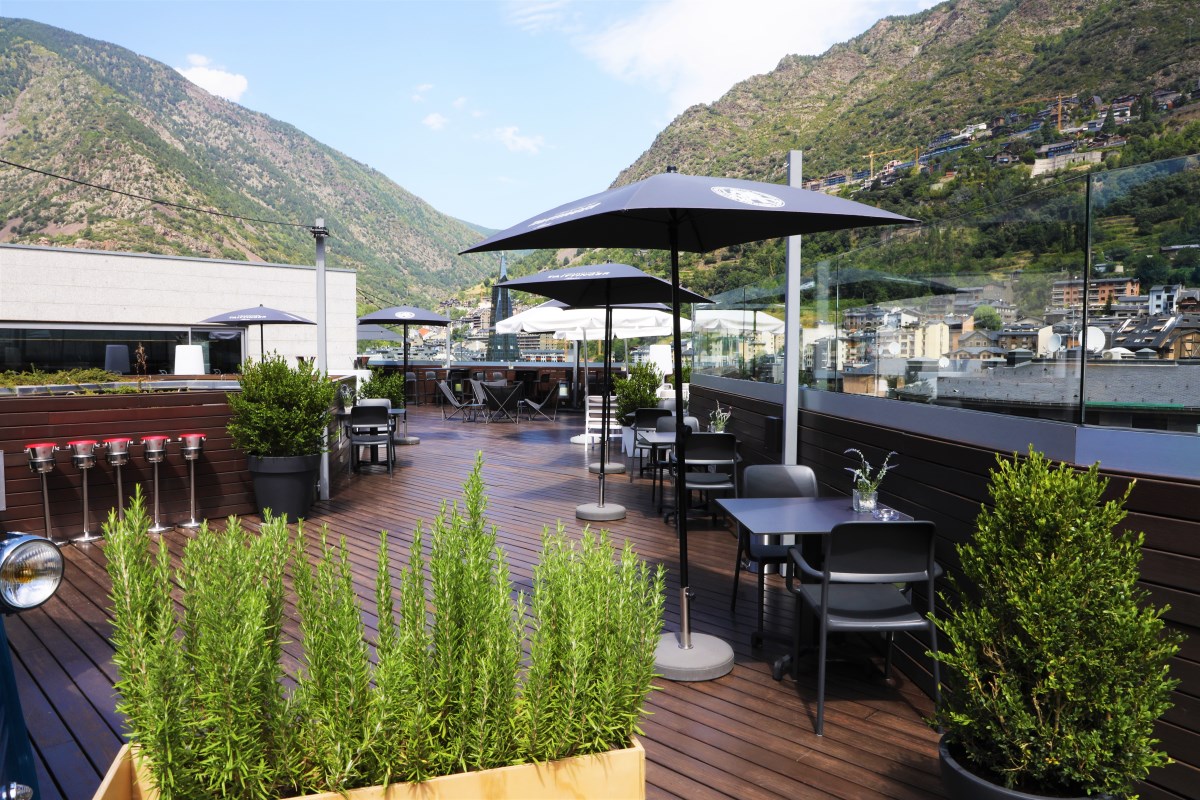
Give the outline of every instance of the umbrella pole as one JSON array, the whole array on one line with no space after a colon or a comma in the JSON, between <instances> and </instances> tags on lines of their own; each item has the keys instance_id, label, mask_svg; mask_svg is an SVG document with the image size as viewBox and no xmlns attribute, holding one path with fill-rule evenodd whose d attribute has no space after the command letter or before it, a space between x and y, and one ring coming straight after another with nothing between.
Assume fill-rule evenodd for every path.
<instances>
[{"instance_id":1,"label":"umbrella pole","mask_svg":"<svg viewBox=\"0 0 1200 800\"><path fill-rule=\"evenodd\" d=\"M589 465L589 470L599 472L599 502L595 504L584 504L577 507L576 512L577 518L589 521L611 521L626 518L626 508L618 504L605 504L605 477L610 468L607 462L607 453L609 442L609 423L611 407L608 383L610 379L611 358L612 307L610 300L606 306L604 361L605 386L602 400L600 458L598 465ZM611 469L615 472L624 472L623 463L620 470Z\"/></svg>"},{"instance_id":2,"label":"umbrella pole","mask_svg":"<svg viewBox=\"0 0 1200 800\"><path fill-rule=\"evenodd\" d=\"M409 369L409 356L408 323L403 323L403 365L402 384L405 390L405 409L409 401L407 394L407 376ZM415 445L420 444L420 438L415 436L411 436L407 434L407 415L405 411L403 426L404 426L404 433L401 437L393 435L394 444L405 445Z\"/></svg>"},{"instance_id":3,"label":"umbrella pole","mask_svg":"<svg viewBox=\"0 0 1200 800\"><path fill-rule=\"evenodd\" d=\"M675 507L676 530L679 542L680 598L680 617L681 629L679 634L665 633L661 636L655 652L655 672L668 680L685 681L698 681L715 679L729 673L733 669L734 659L732 648L721 639L705 634L692 635L690 628L690 602L691 592L688 578L686 493L681 473L684 467L687 436L690 430L684 422L685 411L683 400L680 284L678 246L678 212L672 211L670 234L674 355L673 362L676 400Z\"/></svg>"}]
</instances>

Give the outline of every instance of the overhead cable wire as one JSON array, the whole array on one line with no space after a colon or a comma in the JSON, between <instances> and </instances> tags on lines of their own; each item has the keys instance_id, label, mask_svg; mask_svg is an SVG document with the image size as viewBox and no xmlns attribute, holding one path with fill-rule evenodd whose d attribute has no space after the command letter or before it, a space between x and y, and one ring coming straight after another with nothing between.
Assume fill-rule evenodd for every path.
<instances>
[{"instance_id":1,"label":"overhead cable wire","mask_svg":"<svg viewBox=\"0 0 1200 800\"><path fill-rule=\"evenodd\" d=\"M60 175L0 158L0 163L56 179L99 190L174 208L238 220L289 227L296 227L311 231L313 226L306 224L249 217L207 209L198 208L157 198L149 197Z\"/></svg>"}]
</instances>

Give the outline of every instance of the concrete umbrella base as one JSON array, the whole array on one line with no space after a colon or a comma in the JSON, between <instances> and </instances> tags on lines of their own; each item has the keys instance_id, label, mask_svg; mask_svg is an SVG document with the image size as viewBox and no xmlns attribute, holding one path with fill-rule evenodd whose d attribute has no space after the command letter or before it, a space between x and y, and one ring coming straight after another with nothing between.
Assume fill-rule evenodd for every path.
<instances>
[{"instance_id":1,"label":"concrete umbrella base","mask_svg":"<svg viewBox=\"0 0 1200 800\"><path fill-rule=\"evenodd\" d=\"M588 521L614 521L626 518L626 508L620 504L608 503L601 505L597 503L589 503L576 506L576 518Z\"/></svg>"},{"instance_id":2,"label":"concrete umbrella base","mask_svg":"<svg viewBox=\"0 0 1200 800\"><path fill-rule=\"evenodd\" d=\"M734 666L734 655L731 646L721 639L709 635L691 633L692 648L686 650L680 646L680 634L676 632L663 633L656 648L654 670L667 680L680 681L699 681L712 680L728 674Z\"/></svg>"}]
</instances>

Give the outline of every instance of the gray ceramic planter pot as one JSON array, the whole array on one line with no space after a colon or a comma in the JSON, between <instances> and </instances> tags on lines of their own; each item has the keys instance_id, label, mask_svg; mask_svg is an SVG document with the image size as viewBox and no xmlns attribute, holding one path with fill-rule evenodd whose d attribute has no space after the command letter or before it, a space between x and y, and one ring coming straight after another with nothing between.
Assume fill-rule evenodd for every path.
<instances>
[{"instance_id":1,"label":"gray ceramic planter pot","mask_svg":"<svg viewBox=\"0 0 1200 800\"><path fill-rule=\"evenodd\" d=\"M256 504L260 517L268 507L275 516L286 515L290 522L306 517L314 499L316 480L321 458L319 454L305 456L285 457L267 457L247 456L248 467L253 479Z\"/></svg>"},{"instance_id":2,"label":"gray ceramic planter pot","mask_svg":"<svg viewBox=\"0 0 1200 800\"><path fill-rule=\"evenodd\" d=\"M1106 800L1116 800L1110 795L1094 795L1089 798L1064 798L1060 795L1032 794L1005 788L991 783L971 773L953 757L943 735L939 745L939 756L942 780L948 796L952 800Z\"/></svg>"}]
</instances>

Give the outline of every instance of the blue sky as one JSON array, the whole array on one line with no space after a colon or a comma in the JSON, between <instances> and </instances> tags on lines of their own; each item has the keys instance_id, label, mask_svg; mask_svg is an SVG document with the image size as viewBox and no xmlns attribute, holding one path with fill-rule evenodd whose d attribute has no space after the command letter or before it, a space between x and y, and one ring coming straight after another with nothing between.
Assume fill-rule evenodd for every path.
<instances>
[{"instance_id":1,"label":"blue sky","mask_svg":"<svg viewBox=\"0 0 1200 800\"><path fill-rule=\"evenodd\" d=\"M116 1L2 0L0 15L32 19L122 46L180 70L208 90L287 123L383 173L442 212L481 225L501 229L560 203L603 190L651 145L655 136L689 105L714 102L738 81L773 69L788 53L816 54L863 31L883 16L912 13L935 4L930 0L399 0L299 2L292 0L166 0Z\"/></svg>"}]
</instances>

